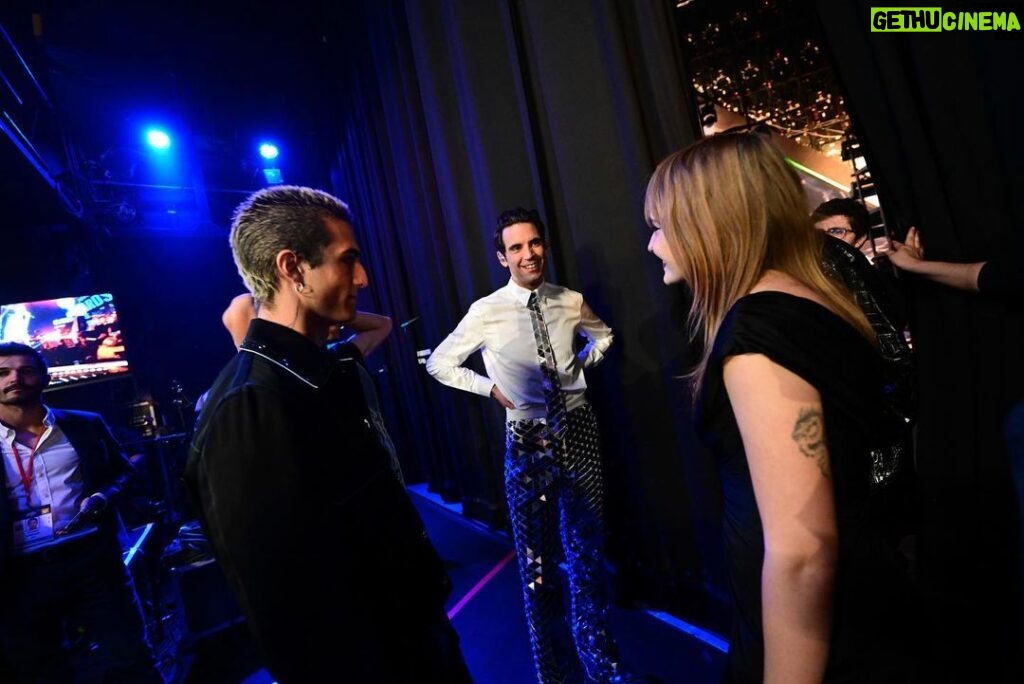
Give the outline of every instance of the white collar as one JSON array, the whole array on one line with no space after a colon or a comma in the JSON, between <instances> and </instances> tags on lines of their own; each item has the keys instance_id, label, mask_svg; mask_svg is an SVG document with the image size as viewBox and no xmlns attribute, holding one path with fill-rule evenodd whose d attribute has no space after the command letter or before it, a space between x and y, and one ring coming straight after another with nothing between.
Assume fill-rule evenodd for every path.
<instances>
[{"instance_id":1,"label":"white collar","mask_svg":"<svg viewBox=\"0 0 1024 684\"><path fill-rule=\"evenodd\" d=\"M54 423L54 417L50 408L44 405L45 412L43 420L43 425L45 429L49 429L53 427ZM14 438L15 434L15 430L0 421L0 433L5 439L10 440Z\"/></svg>"},{"instance_id":2,"label":"white collar","mask_svg":"<svg viewBox=\"0 0 1024 684\"><path fill-rule=\"evenodd\" d=\"M523 287L510 278L506 288L516 302L525 307L528 303L531 294L536 292L539 298L545 298L548 294L548 283L544 280L534 291Z\"/></svg>"}]
</instances>

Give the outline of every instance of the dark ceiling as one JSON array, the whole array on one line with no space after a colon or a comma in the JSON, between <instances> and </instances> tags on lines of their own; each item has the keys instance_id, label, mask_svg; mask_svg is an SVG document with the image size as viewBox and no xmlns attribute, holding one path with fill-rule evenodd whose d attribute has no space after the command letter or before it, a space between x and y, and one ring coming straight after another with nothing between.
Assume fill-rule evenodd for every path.
<instances>
[{"instance_id":1,"label":"dark ceiling","mask_svg":"<svg viewBox=\"0 0 1024 684\"><path fill-rule=\"evenodd\" d=\"M7 135L0 135L0 198L5 208L4 231L34 234L57 225L80 223L104 231L133 229L186 230L206 224L225 226L231 208L248 192L264 184L255 145L262 135L274 139L283 150L279 161L285 181L324 185L334 140L338 95L331 79L330 23L323 18L319 2L275 3L264 7L242 2L173 3L7 0L0 11L0 20L11 42L0 37L0 67L9 85L0 84L0 102L9 130L16 126L29 142L20 149ZM142 143L141 130L148 122L161 122L173 131L176 172L162 169ZM39 173L29 161L29 145L40 157L47 174ZM42 88L37 89L18 59L26 62ZM333 6L331 17L344 15Z\"/></svg>"}]
</instances>

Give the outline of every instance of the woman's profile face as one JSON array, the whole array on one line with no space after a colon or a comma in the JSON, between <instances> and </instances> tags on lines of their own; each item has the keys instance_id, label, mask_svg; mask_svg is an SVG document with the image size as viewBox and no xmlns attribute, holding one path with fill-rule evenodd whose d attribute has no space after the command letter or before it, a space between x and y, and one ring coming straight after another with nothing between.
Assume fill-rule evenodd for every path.
<instances>
[{"instance_id":1,"label":"woman's profile face","mask_svg":"<svg viewBox=\"0 0 1024 684\"><path fill-rule=\"evenodd\" d=\"M667 241L661 228L654 224L654 230L648 244L648 251L663 261L663 280L664 284L669 285L677 283L683 280L681 271L670 249Z\"/></svg>"}]
</instances>

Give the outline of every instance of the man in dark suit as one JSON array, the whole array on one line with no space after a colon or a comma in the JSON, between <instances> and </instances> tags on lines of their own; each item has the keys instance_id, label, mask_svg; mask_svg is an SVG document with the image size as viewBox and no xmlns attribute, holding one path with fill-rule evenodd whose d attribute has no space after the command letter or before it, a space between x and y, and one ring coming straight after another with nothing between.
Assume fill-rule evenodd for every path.
<instances>
[{"instance_id":1,"label":"man in dark suit","mask_svg":"<svg viewBox=\"0 0 1024 684\"><path fill-rule=\"evenodd\" d=\"M113 504L132 474L133 468L99 414L47 408L42 402L42 393L50 380L44 358L32 347L16 343L0 343L0 444L4 465L4 499L0 508L0 574L0 647L16 682L63 683L74 680L71 661L64 645L70 627L89 642L103 682L162 683L147 640L139 602L123 562L119 534L123 526Z\"/></svg>"}]
</instances>

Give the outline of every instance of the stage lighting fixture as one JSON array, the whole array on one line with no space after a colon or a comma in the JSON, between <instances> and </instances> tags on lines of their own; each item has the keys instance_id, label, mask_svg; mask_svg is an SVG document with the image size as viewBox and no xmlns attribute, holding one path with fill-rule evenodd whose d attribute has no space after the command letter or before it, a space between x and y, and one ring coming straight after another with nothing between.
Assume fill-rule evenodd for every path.
<instances>
[{"instance_id":1,"label":"stage lighting fixture","mask_svg":"<svg viewBox=\"0 0 1024 684\"><path fill-rule=\"evenodd\" d=\"M158 129L149 129L146 134L146 139L149 145L157 149L162 150L169 148L171 144L171 140L169 136L165 131Z\"/></svg>"},{"instance_id":2,"label":"stage lighting fixture","mask_svg":"<svg viewBox=\"0 0 1024 684\"><path fill-rule=\"evenodd\" d=\"M268 185L283 184L283 177L280 169L276 168L265 168L262 170L265 179Z\"/></svg>"},{"instance_id":3,"label":"stage lighting fixture","mask_svg":"<svg viewBox=\"0 0 1024 684\"><path fill-rule=\"evenodd\" d=\"M259 146L260 155L265 159L270 160L276 159L278 157L279 153L277 146L271 143L264 143Z\"/></svg>"}]
</instances>

